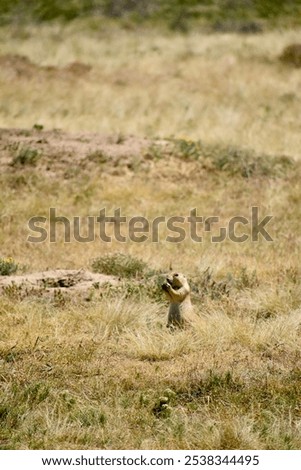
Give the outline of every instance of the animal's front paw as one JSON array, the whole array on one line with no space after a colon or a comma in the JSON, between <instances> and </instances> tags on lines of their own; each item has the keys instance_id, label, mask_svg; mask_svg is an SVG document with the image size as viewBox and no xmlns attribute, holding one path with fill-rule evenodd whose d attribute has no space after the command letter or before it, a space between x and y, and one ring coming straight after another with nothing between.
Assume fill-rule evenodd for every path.
<instances>
[{"instance_id":1,"label":"animal's front paw","mask_svg":"<svg viewBox=\"0 0 301 470\"><path fill-rule=\"evenodd\" d=\"M165 291L169 291L171 287L171 285L167 282L166 282L162 284L162 289Z\"/></svg>"}]
</instances>

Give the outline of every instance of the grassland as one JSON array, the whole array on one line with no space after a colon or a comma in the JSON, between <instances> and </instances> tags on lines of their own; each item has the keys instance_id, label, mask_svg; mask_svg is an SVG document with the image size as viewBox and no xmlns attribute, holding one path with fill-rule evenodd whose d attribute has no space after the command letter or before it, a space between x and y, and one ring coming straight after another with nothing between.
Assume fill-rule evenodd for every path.
<instances>
[{"instance_id":1,"label":"grassland","mask_svg":"<svg viewBox=\"0 0 301 470\"><path fill-rule=\"evenodd\" d=\"M149 29L128 30L94 20L79 20L67 25L4 27L0 29L0 122L1 130L0 149L1 171L0 226L1 258L12 257L21 273L55 269L91 269L94 258L121 253L147 263L138 276L121 273L118 287L94 288L84 296L54 289L52 296L15 289L2 290L0 301L1 328L0 351L0 448L75 448L301 449L301 386L300 185L300 70L282 64L277 58L287 44L298 41L300 30L275 31L253 36L229 34L218 35L163 33ZM205 232L203 243L194 243L188 238L179 244L165 242L163 229L159 243L116 242L64 243L61 235L56 243L29 244L27 221L35 215L47 217L51 206L64 216L96 216L104 206L110 215L118 206L126 216L187 216L193 207L204 217L218 215L222 226L237 214L249 218L251 206L258 206L262 215L274 215L268 229L274 241L212 243ZM172 334L165 330L167 307L156 285L156 275L171 266L189 276L200 321L193 329Z\"/></svg>"},{"instance_id":2,"label":"grassland","mask_svg":"<svg viewBox=\"0 0 301 470\"><path fill-rule=\"evenodd\" d=\"M20 63L6 68L4 58L0 78L1 91L0 126L30 128L36 123L44 125L48 129L59 128L72 131L86 130L109 134L116 133L153 137L183 137L195 140L203 139L210 143L220 143L248 147L256 151L275 154L280 153L297 154L300 141L298 91L300 87L300 74L298 69L282 66L277 58L286 45L298 41L299 31L272 32L260 35L246 36L236 34L206 35L192 33L187 35L175 34L163 35L152 29L130 31L111 26L104 22L93 19L88 22L79 20L64 27L60 25L34 27L1 28L0 37L2 54L19 54L29 59L33 65ZM92 70L82 74L82 78L78 78L79 73L66 73L65 67L75 62L92 66Z\"/></svg>"}]
</instances>

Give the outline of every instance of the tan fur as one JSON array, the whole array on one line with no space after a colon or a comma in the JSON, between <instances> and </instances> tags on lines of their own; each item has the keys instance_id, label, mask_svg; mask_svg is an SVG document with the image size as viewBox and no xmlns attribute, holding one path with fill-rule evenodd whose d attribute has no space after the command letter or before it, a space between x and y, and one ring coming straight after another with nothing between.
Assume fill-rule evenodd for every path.
<instances>
[{"instance_id":1,"label":"tan fur","mask_svg":"<svg viewBox=\"0 0 301 470\"><path fill-rule=\"evenodd\" d=\"M166 276L166 280L163 284L162 287L170 303L168 315L167 327L178 327L182 328L191 324L195 316L193 313L193 309L190 297L190 287L186 278L182 273L171 273Z\"/></svg>"}]
</instances>

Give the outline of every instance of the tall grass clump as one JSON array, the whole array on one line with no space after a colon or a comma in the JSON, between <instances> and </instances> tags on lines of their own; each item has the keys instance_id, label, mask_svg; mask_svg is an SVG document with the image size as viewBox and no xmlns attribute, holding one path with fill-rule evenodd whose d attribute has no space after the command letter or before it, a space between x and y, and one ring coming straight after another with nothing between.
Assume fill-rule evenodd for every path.
<instances>
[{"instance_id":1,"label":"tall grass clump","mask_svg":"<svg viewBox=\"0 0 301 470\"><path fill-rule=\"evenodd\" d=\"M92 264L92 268L94 272L102 273L104 274L127 278L134 278L138 276L142 276L145 272L147 268L147 264L142 260L133 256L121 253L114 253L101 256L93 260Z\"/></svg>"}]
</instances>

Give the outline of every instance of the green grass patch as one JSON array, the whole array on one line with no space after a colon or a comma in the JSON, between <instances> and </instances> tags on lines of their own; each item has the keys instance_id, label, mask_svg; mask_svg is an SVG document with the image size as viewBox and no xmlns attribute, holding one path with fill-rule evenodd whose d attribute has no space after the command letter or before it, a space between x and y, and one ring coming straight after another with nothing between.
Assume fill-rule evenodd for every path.
<instances>
[{"instance_id":1,"label":"green grass patch","mask_svg":"<svg viewBox=\"0 0 301 470\"><path fill-rule=\"evenodd\" d=\"M132 256L121 253L113 253L115 254L110 254L99 257L93 260L92 264L92 268L94 272L102 273L104 274L127 278L135 278L144 274L147 270L147 263L140 259Z\"/></svg>"},{"instance_id":2,"label":"green grass patch","mask_svg":"<svg viewBox=\"0 0 301 470\"><path fill-rule=\"evenodd\" d=\"M80 17L93 16L101 16L120 19L129 21L133 24L149 22L154 22L162 24L173 30L185 32L197 24L209 26L220 31L225 31L229 26L239 32L255 33L260 31L261 23L272 25L281 20L283 24L298 24L298 15L301 9L300 4L297 0L286 1L282 0L251 0L247 2L240 0L220 0L216 1L208 0L149 0L67 0L63 2L56 0L30 0L25 3L20 0L13 2L6 0L0 0L0 23L7 23L15 21L33 20L43 22L58 20L68 22Z\"/></svg>"},{"instance_id":3,"label":"green grass patch","mask_svg":"<svg viewBox=\"0 0 301 470\"><path fill-rule=\"evenodd\" d=\"M17 271L19 266L13 259L13 258L8 257L10 258L0 258L0 275L5 276L7 276L13 274Z\"/></svg>"},{"instance_id":4,"label":"green grass patch","mask_svg":"<svg viewBox=\"0 0 301 470\"><path fill-rule=\"evenodd\" d=\"M244 178L261 177L269 177L273 178L286 176L288 172L295 168L295 163L291 157L284 155L278 155L272 156L264 154L259 154L250 149L245 149L233 146L227 146L207 144L201 141L196 141L184 139L172 139L170 146L164 147L152 145L148 150L147 155L151 156L155 159L161 159L168 155L171 155L185 161L198 161L204 169L211 171L224 172L232 176L238 175Z\"/></svg>"},{"instance_id":5,"label":"green grass patch","mask_svg":"<svg viewBox=\"0 0 301 470\"><path fill-rule=\"evenodd\" d=\"M11 163L12 166L36 166L41 155L37 149L35 149L28 147L21 147L17 152L13 159Z\"/></svg>"}]
</instances>

